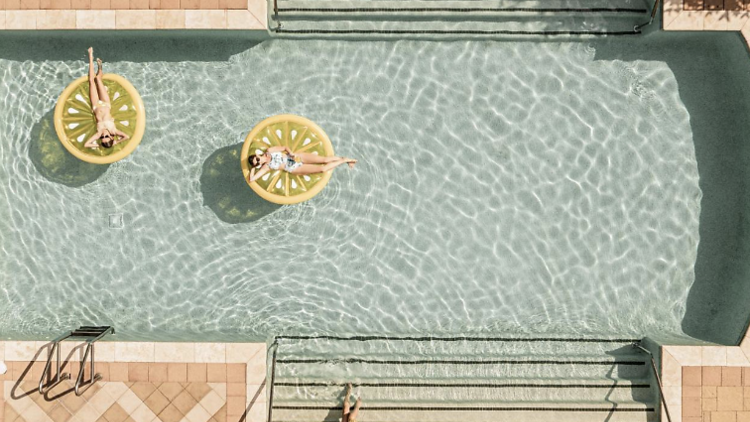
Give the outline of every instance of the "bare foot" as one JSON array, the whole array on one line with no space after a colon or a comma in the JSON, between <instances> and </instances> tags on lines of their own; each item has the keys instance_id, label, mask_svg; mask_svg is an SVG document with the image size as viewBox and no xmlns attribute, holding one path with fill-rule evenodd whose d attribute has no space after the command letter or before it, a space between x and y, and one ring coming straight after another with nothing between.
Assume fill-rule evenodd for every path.
<instances>
[{"instance_id":1,"label":"bare foot","mask_svg":"<svg viewBox=\"0 0 750 422\"><path fill-rule=\"evenodd\" d=\"M89 47L87 51L88 51L89 56L89 60L92 61L93 61L93 47Z\"/></svg>"},{"instance_id":2,"label":"bare foot","mask_svg":"<svg viewBox=\"0 0 750 422\"><path fill-rule=\"evenodd\" d=\"M347 161L348 165L350 168L354 168L354 167L357 162L357 160L355 159L351 159Z\"/></svg>"},{"instance_id":3,"label":"bare foot","mask_svg":"<svg viewBox=\"0 0 750 422\"><path fill-rule=\"evenodd\" d=\"M351 383L347 383L346 390L346 396L347 398L351 396L352 390L352 385Z\"/></svg>"},{"instance_id":4,"label":"bare foot","mask_svg":"<svg viewBox=\"0 0 750 422\"><path fill-rule=\"evenodd\" d=\"M98 68L98 74L101 74L103 71L102 59L98 58L96 60Z\"/></svg>"}]
</instances>

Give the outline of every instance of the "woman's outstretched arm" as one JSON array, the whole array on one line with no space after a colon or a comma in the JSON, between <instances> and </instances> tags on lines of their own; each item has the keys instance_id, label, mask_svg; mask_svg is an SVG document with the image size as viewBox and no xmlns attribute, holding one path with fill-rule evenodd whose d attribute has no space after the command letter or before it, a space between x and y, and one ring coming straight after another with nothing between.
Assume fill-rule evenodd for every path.
<instances>
[{"instance_id":1,"label":"woman's outstretched arm","mask_svg":"<svg viewBox=\"0 0 750 422\"><path fill-rule=\"evenodd\" d=\"M101 137L102 133L98 132L88 139L84 145L85 147L90 148L98 148L98 144L95 142Z\"/></svg>"},{"instance_id":2,"label":"woman's outstretched arm","mask_svg":"<svg viewBox=\"0 0 750 422\"><path fill-rule=\"evenodd\" d=\"M120 138L116 140L113 145L123 142L131 138L128 135L121 131L118 130L114 133Z\"/></svg>"},{"instance_id":3,"label":"woman's outstretched arm","mask_svg":"<svg viewBox=\"0 0 750 422\"><path fill-rule=\"evenodd\" d=\"M256 173L256 168L251 168L249 178L250 183L255 181L264 175L269 171L269 167L267 165L263 165Z\"/></svg>"}]
</instances>

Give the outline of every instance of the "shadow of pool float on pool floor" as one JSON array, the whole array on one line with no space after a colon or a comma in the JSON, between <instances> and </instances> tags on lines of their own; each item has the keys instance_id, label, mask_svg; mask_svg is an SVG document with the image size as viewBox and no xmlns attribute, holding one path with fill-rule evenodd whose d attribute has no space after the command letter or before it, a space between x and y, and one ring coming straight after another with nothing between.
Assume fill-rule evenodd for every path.
<instances>
[{"instance_id":1,"label":"shadow of pool float on pool floor","mask_svg":"<svg viewBox=\"0 0 750 422\"><path fill-rule=\"evenodd\" d=\"M258 196L248 185L244 179L240 164L241 151L243 143L233 145L219 149L209 156L204 163L200 179L203 204L209 207L222 221L232 224L244 223L256 221L282 207L267 201Z\"/></svg>"},{"instance_id":2,"label":"shadow of pool float on pool floor","mask_svg":"<svg viewBox=\"0 0 750 422\"><path fill-rule=\"evenodd\" d=\"M43 118L32 127L29 151L29 157L34 165L41 175L50 181L72 187L81 187L94 181L107 171L109 165L90 164L80 160L68 152L58 139L54 126L54 110L49 110Z\"/></svg>"}]
</instances>

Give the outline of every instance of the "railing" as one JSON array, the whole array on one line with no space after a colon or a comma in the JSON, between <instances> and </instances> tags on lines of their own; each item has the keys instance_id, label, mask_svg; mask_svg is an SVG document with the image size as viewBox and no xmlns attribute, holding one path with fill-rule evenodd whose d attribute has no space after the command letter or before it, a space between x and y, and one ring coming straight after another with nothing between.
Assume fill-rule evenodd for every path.
<instances>
[{"instance_id":1,"label":"railing","mask_svg":"<svg viewBox=\"0 0 750 422\"><path fill-rule=\"evenodd\" d=\"M71 332L67 333L62 335L52 341L52 345L48 355L48 358L42 376L39 381L38 390L41 395L44 395L62 381L70 378L70 373L61 374L61 359L60 342L64 339L70 336ZM56 355L56 373L54 381L45 388L45 377L49 383L51 381L48 377L51 365L51 362L54 355Z\"/></svg>"},{"instance_id":2,"label":"railing","mask_svg":"<svg viewBox=\"0 0 750 422\"><path fill-rule=\"evenodd\" d=\"M638 32L644 27L652 24L655 19L657 13L659 8L660 2L660 0L655 0L654 5L652 9L649 21L635 26L634 29L635 32Z\"/></svg>"},{"instance_id":3,"label":"railing","mask_svg":"<svg viewBox=\"0 0 750 422\"><path fill-rule=\"evenodd\" d=\"M639 341L638 343L633 343L633 347L638 349L648 354L650 358L650 362L652 370L656 380L659 393L660 400L664 408L665 414L668 422L671 422L671 419L666 401L664 397L662 384L655 363L652 353L641 345Z\"/></svg>"},{"instance_id":4,"label":"railing","mask_svg":"<svg viewBox=\"0 0 750 422\"><path fill-rule=\"evenodd\" d=\"M95 347L94 343L110 332L114 333L114 329L110 327L109 329L103 332L95 338L86 340L87 346L83 358L80 363L80 369L74 388L76 396L80 396L97 381L102 378L101 374L97 374L95 371L94 347ZM91 357L90 364L90 381L82 391L80 388L83 383L84 373L84 367L90 353Z\"/></svg>"}]
</instances>

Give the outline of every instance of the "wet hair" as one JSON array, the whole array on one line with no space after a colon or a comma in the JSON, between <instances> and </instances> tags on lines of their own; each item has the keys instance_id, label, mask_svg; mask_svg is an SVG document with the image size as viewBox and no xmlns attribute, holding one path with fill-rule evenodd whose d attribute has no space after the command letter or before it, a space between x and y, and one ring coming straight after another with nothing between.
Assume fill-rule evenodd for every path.
<instances>
[{"instance_id":1,"label":"wet hair","mask_svg":"<svg viewBox=\"0 0 750 422\"><path fill-rule=\"evenodd\" d=\"M110 148L114 146L114 139L111 137L106 140L102 140L102 146L105 148Z\"/></svg>"},{"instance_id":2,"label":"wet hair","mask_svg":"<svg viewBox=\"0 0 750 422\"><path fill-rule=\"evenodd\" d=\"M258 167L260 164L260 156L258 155L253 155L249 157L248 156L248 161L252 168L253 167ZM256 163L257 161L257 165Z\"/></svg>"}]
</instances>

